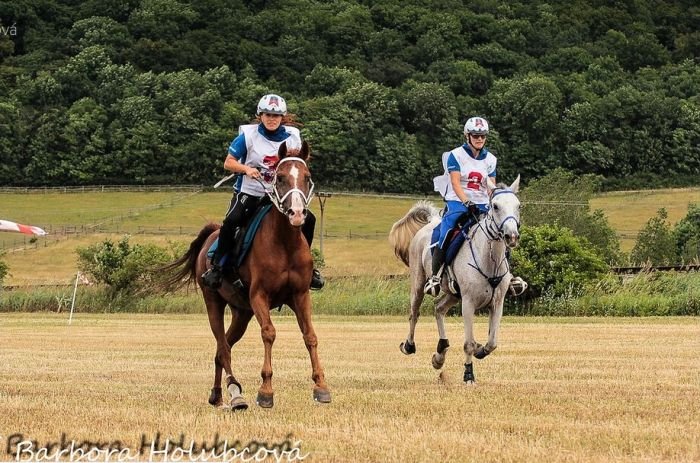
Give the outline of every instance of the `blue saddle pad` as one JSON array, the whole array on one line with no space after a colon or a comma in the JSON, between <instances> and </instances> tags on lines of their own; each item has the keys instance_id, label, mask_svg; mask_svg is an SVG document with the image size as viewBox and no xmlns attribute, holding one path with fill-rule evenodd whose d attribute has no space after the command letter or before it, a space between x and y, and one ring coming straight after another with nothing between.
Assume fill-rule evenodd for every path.
<instances>
[{"instance_id":1,"label":"blue saddle pad","mask_svg":"<svg viewBox=\"0 0 700 463\"><path fill-rule=\"evenodd\" d=\"M236 267L240 267L251 247L256 233L264 217L270 210L272 206L271 204L267 204L258 211L253 218L247 228L244 236L240 254L236 263L235 262ZM207 252L207 256L209 259L213 258L215 252L218 247L218 237L212 244ZM226 265L226 257L224 257L223 264Z\"/></svg>"},{"instance_id":2,"label":"blue saddle pad","mask_svg":"<svg viewBox=\"0 0 700 463\"><path fill-rule=\"evenodd\" d=\"M453 238L448 247L447 251L445 255L445 264L450 265L454 260L464 242L466 241L468 232L471 225L471 221L469 221L461 227L458 232Z\"/></svg>"},{"instance_id":3,"label":"blue saddle pad","mask_svg":"<svg viewBox=\"0 0 700 463\"><path fill-rule=\"evenodd\" d=\"M445 264L450 265L454 260L461 247L467 238L469 230L474 223L474 219L470 218L460 225L457 233L451 238L445 256ZM439 240L440 223L433 230L431 237L431 246L435 245ZM448 234L454 233L451 229Z\"/></svg>"}]
</instances>

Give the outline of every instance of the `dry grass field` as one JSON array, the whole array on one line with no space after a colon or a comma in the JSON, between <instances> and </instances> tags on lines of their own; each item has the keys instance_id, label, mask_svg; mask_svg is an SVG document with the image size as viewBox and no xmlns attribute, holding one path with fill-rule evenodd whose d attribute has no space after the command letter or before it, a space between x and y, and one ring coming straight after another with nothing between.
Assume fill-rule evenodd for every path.
<instances>
[{"instance_id":1,"label":"dry grass field","mask_svg":"<svg viewBox=\"0 0 700 463\"><path fill-rule=\"evenodd\" d=\"M333 395L333 403L323 406L312 403L309 360L296 324L288 311L274 316L278 335L273 352L275 408L266 410L253 406L248 411L236 414L211 408L206 402L212 378L213 340L204 314L196 316L94 315L77 314L69 327L66 314L0 314L0 461L13 459L4 453L8 436L17 432L41 443L59 440L62 433L75 440L119 441L137 452L144 433L149 443L160 431L162 437L212 442L217 432L221 439L269 442L298 441L306 462L565 462L700 461L700 321L696 318L664 318L624 319L504 318L498 351L475 365L478 387L462 385L462 320L448 319L448 331L452 344L441 383L429 362L437 337L433 319L421 319L417 333L418 354L406 358L397 349L407 330L405 317L316 317L321 357ZM256 321L234 351L235 369L252 403L260 380L262 346ZM476 339L483 341L488 330L485 316L477 318Z\"/></svg>"}]
</instances>

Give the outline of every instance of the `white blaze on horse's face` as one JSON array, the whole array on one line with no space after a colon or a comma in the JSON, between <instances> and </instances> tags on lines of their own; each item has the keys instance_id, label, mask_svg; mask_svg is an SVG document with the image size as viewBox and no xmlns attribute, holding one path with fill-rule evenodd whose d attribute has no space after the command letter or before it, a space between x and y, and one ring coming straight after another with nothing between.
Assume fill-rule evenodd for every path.
<instances>
[{"instance_id":1,"label":"white blaze on horse's face","mask_svg":"<svg viewBox=\"0 0 700 463\"><path fill-rule=\"evenodd\" d=\"M292 226L299 227L304 223L308 213L308 207L311 197L312 183L310 178L310 174L303 160L298 158L285 158L278 166L276 174L276 180L275 187L279 201L279 208L288 218Z\"/></svg>"},{"instance_id":2,"label":"white blaze on horse's face","mask_svg":"<svg viewBox=\"0 0 700 463\"><path fill-rule=\"evenodd\" d=\"M300 226L304 223L306 216L306 212L303 199L299 191L299 183L300 171L294 164L289 171L289 176L292 183L291 206L287 214L288 214L291 225L296 226Z\"/></svg>"}]
</instances>

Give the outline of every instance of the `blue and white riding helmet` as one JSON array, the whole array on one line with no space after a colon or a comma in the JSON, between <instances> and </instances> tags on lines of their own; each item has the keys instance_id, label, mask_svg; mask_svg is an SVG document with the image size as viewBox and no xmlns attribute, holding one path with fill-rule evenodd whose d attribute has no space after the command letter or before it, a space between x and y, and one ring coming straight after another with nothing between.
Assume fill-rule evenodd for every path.
<instances>
[{"instance_id":1,"label":"blue and white riding helmet","mask_svg":"<svg viewBox=\"0 0 700 463\"><path fill-rule=\"evenodd\" d=\"M489 135L489 125L485 118L477 117L472 117L467 120L464 127L464 133L465 137L470 134L473 135Z\"/></svg>"},{"instance_id":2,"label":"blue and white riding helmet","mask_svg":"<svg viewBox=\"0 0 700 463\"><path fill-rule=\"evenodd\" d=\"M262 97L259 102L257 108L256 114L259 115L264 113L271 114L279 114L283 116L287 114L287 107L285 99L278 95L274 94L269 94Z\"/></svg>"}]
</instances>

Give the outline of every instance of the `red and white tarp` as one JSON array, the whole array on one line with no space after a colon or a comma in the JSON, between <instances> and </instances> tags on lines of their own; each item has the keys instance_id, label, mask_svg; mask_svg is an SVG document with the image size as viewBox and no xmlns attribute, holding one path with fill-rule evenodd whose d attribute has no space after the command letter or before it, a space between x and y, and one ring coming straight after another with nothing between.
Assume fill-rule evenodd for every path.
<instances>
[{"instance_id":1,"label":"red and white tarp","mask_svg":"<svg viewBox=\"0 0 700 463\"><path fill-rule=\"evenodd\" d=\"M20 224L10 221L0 220L0 231L18 232L30 235L35 235L42 236L47 234L44 230L38 227Z\"/></svg>"}]
</instances>

